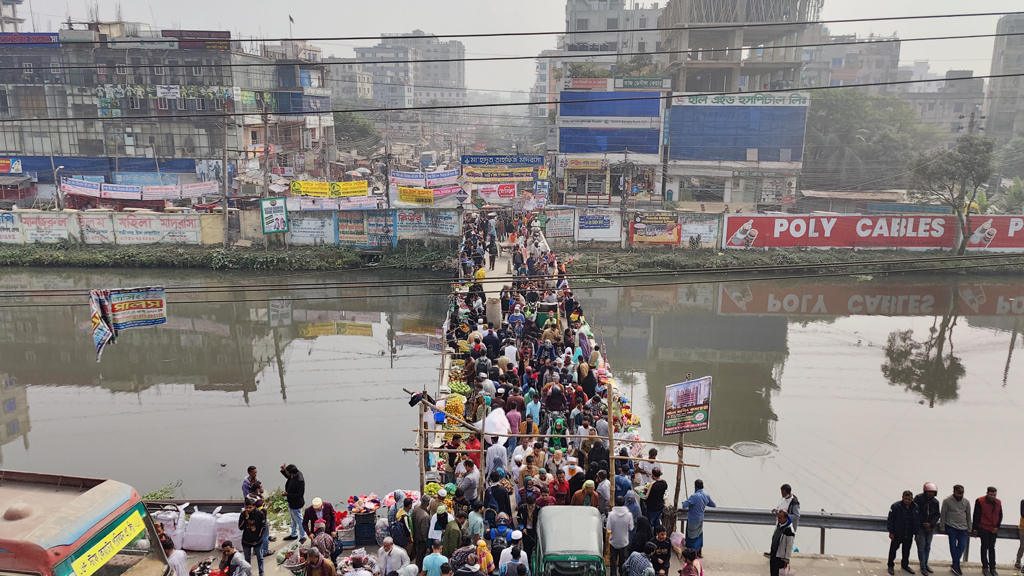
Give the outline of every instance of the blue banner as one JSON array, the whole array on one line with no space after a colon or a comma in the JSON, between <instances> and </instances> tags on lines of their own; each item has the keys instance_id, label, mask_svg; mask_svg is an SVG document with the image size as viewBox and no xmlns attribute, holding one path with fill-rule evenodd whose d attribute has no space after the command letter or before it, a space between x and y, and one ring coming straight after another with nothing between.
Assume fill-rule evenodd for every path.
<instances>
[{"instance_id":1,"label":"blue banner","mask_svg":"<svg viewBox=\"0 0 1024 576\"><path fill-rule=\"evenodd\" d=\"M593 215L581 214L579 217L579 229L611 229L611 218L607 215Z\"/></svg>"},{"instance_id":2,"label":"blue banner","mask_svg":"<svg viewBox=\"0 0 1024 576\"><path fill-rule=\"evenodd\" d=\"M538 166L544 164L544 156L540 155L508 155L502 156L498 155L476 156L464 155L462 158L462 165L485 166Z\"/></svg>"}]
</instances>

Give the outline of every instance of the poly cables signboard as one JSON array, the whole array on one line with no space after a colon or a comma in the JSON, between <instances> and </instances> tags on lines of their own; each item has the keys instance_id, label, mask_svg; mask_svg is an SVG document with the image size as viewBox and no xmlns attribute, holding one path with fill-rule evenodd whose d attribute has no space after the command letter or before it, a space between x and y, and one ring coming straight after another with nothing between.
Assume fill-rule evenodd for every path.
<instances>
[{"instance_id":1,"label":"poly cables signboard","mask_svg":"<svg viewBox=\"0 0 1024 576\"><path fill-rule=\"evenodd\" d=\"M712 376L706 376L701 378L667 386L665 394L663 435L678 434L709 429L709 418Z\"/></svg>"},{"instance_id":2,"label":"poly cables signboard","mask_svg":"<svg viewBox=\"0 0 1024 576\"><path fill-rule=\"evenodd\" d=\"M676 215L672 213L636 213L630 225L631 243L659 244L678 245L680 241L680 232Z\"/></svg>"},{"instance_id":3,"label":"poly cables signboard","mask_svg":"<svg viewBox=\"0 0 1024 576\"><path fill-rule=\"evenodd\" d=\"M972 251L1024 252L1024 217L1016 216L983 216L975 215L970 218L970 223L966 227L964 234L967 238L967 250Z\"/></svg>"},{"instance_id":4,"label":"poly cables signboard","mask_svg":"<svg viewBox=\"0 0 1024 576\"><path fill-rule=\"evenodd\" d=\"M954 242L956 223L955 216L930 216L924 215L902 216L871 216L849 215L825 216L795 215L787 216L734 214L725 216L725 224L722 239L723 247L733 249L782 248L802 247L821 248L893 248L916 249L950 249Z\"/></svg>"}]
</instances>

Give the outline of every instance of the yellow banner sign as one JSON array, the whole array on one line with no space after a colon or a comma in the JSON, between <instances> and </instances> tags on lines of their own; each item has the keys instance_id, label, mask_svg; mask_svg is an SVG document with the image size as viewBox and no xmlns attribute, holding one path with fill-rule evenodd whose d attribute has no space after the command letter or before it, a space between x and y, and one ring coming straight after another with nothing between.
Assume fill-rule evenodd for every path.
<instances>
[{"instance_id":1,"label":"yellow banner sign","mask_svg":"<svg viewBox=\"0 0 1024 576\"><path fill-rule=\"evenodd\" d=\"M326 182L304 181L291 181L291 193L294 195L301 195L323 197L329 197L332 183Z\"/></svg>"},{"instance_id":2,"label":"yellow banner sign","mask_svg":"<svg viewBox=\"0 0 1024 576\"><path fill-rule=\"evenodd\" d=\"M81 556L71 564L76 576L90 576L99 570L138 535L144 530L143 519L139 511L135 510L127 519L111 531Z\"/></svg>"},{"instance_id":3,"label":"yellow banner sign","mask_svg":"<svg viewBox=\"0 0 1024 576\"><path fill-rule=\"evenodd\" d=\"M325 322L301 324L298 327L299 336L304 338L336 335L373 336L372 325L368 324L334 321Z\"/></svg>"},{"instance_id":4,"label":"yellow banner sign","mask_svg":"<svg viewBox=\"0 0 1024 576\"><path fill-rule=\"evenodd\" d=\"M399 201L420 204L434 204L434 190L405 187L399 187Z\"/></svg>"},{"instance_id":5,"label":"yellow banner sign","mask_svg":"<svg viewBox=\"0 0 1024 576\"><path fill-rule=\"evenodd\" d=\"M368 181L352 181L348 182L332 183L331 196L337 196L341 197L352 196L363 196L367 195L368 189ZM334 186L337 186L337 194L335 191Z\"/></svg>"},{"instance_id":6,"label":"yellow banner sign","mask_svg":"<svg viewBox=\"0 0 1024 576\"><path fill-rule=\"evenodd\" d=\"M365 324L344 322L340 322L336 322L336 333L339 335L347 335L364 336L373 337L372 324Z\"/></svg>"}]
</instances>

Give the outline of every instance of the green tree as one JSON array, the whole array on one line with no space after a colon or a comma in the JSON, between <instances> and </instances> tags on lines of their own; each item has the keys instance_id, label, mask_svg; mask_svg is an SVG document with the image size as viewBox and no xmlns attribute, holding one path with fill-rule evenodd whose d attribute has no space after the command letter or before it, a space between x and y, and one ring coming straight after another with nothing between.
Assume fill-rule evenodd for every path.
<instances>
[{"instance_id":1,"label":"green tree","mask_svg":"<svg viewBox=\"0 0 1024 576\"><path fill-rule=\"evenodd\" d=\"M1011 140L999 149L996 159L998 167L998 172L1005 177L1024 177L1024 138L1018 137Z\"/></svg>"},{"instance_id":2,"label":"green tree","mask_svg":"<svg viewBox=\"0 0 1024 576\"><path fill-rule=\"evenodd\" d=\"M365 154L378 148L381 142L381 133L370 120L351 112L334 112L335 128L335 138L338 145L343 149L357 149L360 153Z\"/></svg>"},{"instance_id":3,"label":"green tree","mask_svg":"<svg viewBox=\"0 0 1024 576\"><path fill-rule=\"evenodd\" d=\"M896 98L868 96L856 88L845 90L829 90L814 94L808 112L802 178L804 187L812 189L892 189L906 187L908 164L915 154L932 148L939 140L937 130L920 122L909 104Z\"/></svg>"},{"instance_id":4,"label":"green tree","mask_svg":"<svg viewBox=\"0 0 1024 576\"><path fill-rule=\"evenodd\" d=\"M925 342L913 341L913 330L896 330L889 334L885 351L886 360L881 367L882 373L892 386L902 386L907 390L919 394L932 407L958 398L959 380L967 373L959 357L953 353L952 332L958 315L950 310L930 328L929 335ZM949 342L949 351L944 350Z\"/></svg>"},{"instance_id":5,"label":"green tree","mask_svg":"<svg viewBox=\"0 0 1024 576\"><path fill-rule=\"evenodd\" d=\"M1024 208L1024 181L1019 177L1014 177L1013 183L1007 192L1006 196L1003 198L1002 207L1003 212L1009 214L1020 214Z\"/></svg>"},{"instance_id":6,"label":"green tree","mask_svg":"<svg viewBox=\"0 0 1024 576\"><path fill-rule=\"evenodd\" d=\"M927 201L939 201L951 207L957 216L959 245L957 253L962 255L966 252L967 238L963 231L970 228L969 206L976 202L982 186L987 184L993 171L994 140L969 134L958 139L955 150L942 149L920 154L911 162L910 167L912 175L911 192L912 197Z\"/></svg>"},{"instance_id":7,"label":"green tree","mask_svg":"<svg viewBox=\"0 0 1024 576\"><path fill-rule=\"evenodd\" d=\"M642 76L653 64L653 55L646 53L634 55L627 61L616 64L615 73L621 76L633 75Z\"/></svg>"},{"instance_id":8,"label":"green tree","mask_svg":"<svg viewBox=\"0 0 1024 576\"><path fill-rule=\"evenodd\" d=\"M588 61L571 63L567 64L568 78L611 78L611 71L599 66L592 60L586 60Z\"/></svg>"}]
</instances>

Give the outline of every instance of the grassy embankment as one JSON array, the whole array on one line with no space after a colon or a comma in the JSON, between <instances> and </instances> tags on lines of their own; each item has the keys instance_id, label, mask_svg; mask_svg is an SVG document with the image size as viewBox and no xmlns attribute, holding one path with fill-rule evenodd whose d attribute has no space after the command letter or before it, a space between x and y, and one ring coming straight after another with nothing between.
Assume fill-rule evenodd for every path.
<instances>
[{"instance_id":1,"label":"grassy embankment","mask_svg":"<svg viewBox=\"0 0 1024 576\"><path fill-rule=\"evenodd\" d=\"M382 267L403 267L418 269L441 267L454 256L454 248L446 244L433 244L427 247L419 243L402 241L398 247L375 255L361 254L353 248L329 246L309 247L292 247L288 249L238 248L225 249L218 247L153 245L131 246L84 246L76 244L26 245L0 245L0 266L24 267L172 268L230 270L278 270L285 271L322 270L345 270L365 267L372 263Z\"/></svg>"}]
</instances>

